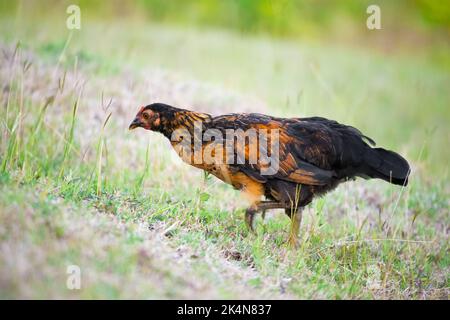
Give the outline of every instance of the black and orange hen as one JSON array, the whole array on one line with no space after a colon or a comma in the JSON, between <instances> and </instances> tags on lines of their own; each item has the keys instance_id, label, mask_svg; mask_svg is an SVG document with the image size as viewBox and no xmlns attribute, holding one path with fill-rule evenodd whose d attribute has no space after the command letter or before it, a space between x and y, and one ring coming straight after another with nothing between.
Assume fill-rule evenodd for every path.
<instances>
[{"instance_id":1,"label":"black and orange hen","mask_svg":"<svg viewBox=\"0 0 450 320\"><path fill-rule=\"evenodd\" d=\"M269 209L282 208L292 220L289 242L296 246L302 215L302 209L310 203L314 197L322 195L335 188L341 183L357 177L368 178L378 178L396 185L407 186L410 169L408 163L404 158L392 151L373 147L374 141L361 133L358 129L334 121L319 117L299 118L278 118L256 113L230 114L213 117L208 114L191 111L160 103L155 103L141 108L129 128L133 129L139 127L159 132L171 140L172 146L176 148L183 160L194 166L207 171L223 181L242 191L250 197L252 204L245 212L245 222L253 232L253 221L255 214ZM210 129L221 132L225 135L228 130L252 130L269 132L276 129L279 135L278 162L278 170L270 175L261 174L262 162L250 163L248 145L244 149L244 161L229 163L209 163L192 161L192 153L188 157L177 149L180 139L174 138L174 132L181 129L194 134L195 122L200 122L202 133ZM204 150L213 141L202 141L200 145ZM249 139L247 144L253 143ZM237 153L236 147L233 151Z\"/></svg>"}]
</instances>

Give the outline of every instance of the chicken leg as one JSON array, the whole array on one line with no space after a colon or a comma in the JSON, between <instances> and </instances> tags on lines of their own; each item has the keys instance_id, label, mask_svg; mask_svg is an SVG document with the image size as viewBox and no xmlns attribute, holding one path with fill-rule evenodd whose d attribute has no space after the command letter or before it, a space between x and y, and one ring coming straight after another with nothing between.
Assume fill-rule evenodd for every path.
<instances>
[{"instance_id":1,"label":"chicken leg","mask_svg":"<svg viewBox=\"0 0 450 320\"><path fill-rule=\"evenodd\" d=\"M302 217L302 208L298 208L298 209L294 211L293 209L289 208L290 209L285 209L286 214L291 218L291 227L288 241L289 245L295 248L299 247L299 242L298 238L299 230L301 225Z\"/></svg>"},{"instance_id":2,"label":"chicken leg","mask_svg":"<svg viewBox=\"0 0 450 320\"><path fill-rule=\"evenodd\" d=\"M262 201L254 204L246 210L245 215L245 222L250 231L253 233L255 232L253 224L255 214L261 211L265 212L266 210L271 209L284 208L284 207L281 203L274 201Z\"/></svg>"}]
</instances>

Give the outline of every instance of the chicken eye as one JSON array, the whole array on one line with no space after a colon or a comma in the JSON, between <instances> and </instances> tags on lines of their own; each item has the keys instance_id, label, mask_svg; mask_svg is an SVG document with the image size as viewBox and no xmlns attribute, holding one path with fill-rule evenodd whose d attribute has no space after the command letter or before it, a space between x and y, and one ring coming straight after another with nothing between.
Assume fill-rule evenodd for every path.
<instances>
[{"instance_id":1,"label":"chicken eye","mask_svg":"<svg viewBox=\"0 0 450 320\"><path fill-rule=\"evenodd\" d=\"M146 121L149 117L150 116L146 113L145 114L144 112L143 117Z\"/></svg>"}]
</instances>

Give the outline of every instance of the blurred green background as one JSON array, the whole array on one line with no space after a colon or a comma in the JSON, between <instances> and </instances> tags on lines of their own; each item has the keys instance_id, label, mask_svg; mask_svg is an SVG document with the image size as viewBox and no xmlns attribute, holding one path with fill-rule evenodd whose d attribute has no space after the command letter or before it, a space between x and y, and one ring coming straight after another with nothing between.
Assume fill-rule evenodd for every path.
<instances>
[{"instance_id":1,"label":"blurred green background","mask_svg":"<svg viewBox=\"0 0 450 320\"><path fill-rule=\"evenodd\" d=\"M406 32L424 32L431 30L440 30L448 35L450 28L450 10L447 1L431 0L398 0L394 1L382 0L375 1L365 0L342 0L338 1L320 0L304 0L300 1L284 0L230 0L226 1L208 0L145 0L127 1L113 0L109 1L101 0L84 0L64 1L52 0L30 1L14 1L2 1L2 14L8 14L16 10L19 5L33 6L33 11L39 10L46 11L58 8L62 4L76 4L89 11L89 14L98 18L115 18L138 14L152 21L186 25L194 24L199 26L225 28L247 33L263 33L278 36L307 37L323 37L325 31L334 34L343 32L335 27L347 26L346 32L352 29L359 29L358 25L365 20L365 16L361 14L369 5L374 4L382 8L384 22Z\"/></svg>"},{"instance_id":2,"label":"blurred green background","mask_svg":"<svg viewBox=\"0 0 450 320\"><path fill-rule=\"evenodd\" d=\"M208 0L145 0L127 1L77 0L69 1L47 0L33 1L29 0L13 1L1 0L0 5L2 17L16 14L22 10L39 15L57 11L71 4L78 4L83 10L83 17L112 22L118 19L137 19L180 26L196 26L204 28L226 29L247 34L262 34L285 38L324 40L336 40L367 44L376 36L385 40L374 44L398 47L405 44L435 45L440 42L446 43L450 34L450 7L447 1L431 0L398 0L394 1L384 0L375 1L367 0L342 0L338 1L320 0L304 0L300 1L284 0L230 0L226 1ZM371 3L381 7L383 29L390 32L372 33L365 29L366 9Z\"/></svg>"}]
</instances>

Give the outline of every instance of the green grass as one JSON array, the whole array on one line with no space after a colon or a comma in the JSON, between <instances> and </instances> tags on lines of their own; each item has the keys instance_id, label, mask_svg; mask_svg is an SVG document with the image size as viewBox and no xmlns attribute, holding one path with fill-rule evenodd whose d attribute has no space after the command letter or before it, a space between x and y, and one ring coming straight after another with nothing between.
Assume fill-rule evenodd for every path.
<instances>
[{"instance_id":1,"label":"green grass","mask_svg":"<svg viewBox=\"0 0 450 320\"><path fill-rule=\"evenodd\" d=\"M0 93L0 240L0 281L2 298L360 298L448 299L449 278L448 227L448 150L449 92L449 75L432 62L416 57L388 57L359 49L258 38L249 38L218 31L179 30L160 26L121 22L107 26L88 20L81 31L73 33L69 42L67 31L56 28L57 21L40 21L38 30L32 17L22 20L1 21L4 54L0 61L0 81L6 85ZM402 152L414 166L410 184L405 190L379 181L356 181L340 186L338 190L315 202L306 210L301 232L301 247L295 251L285 246L290 222L283 213L270 213L265 221L257 220L257 235L248 234L242 218L246 203L231 188L176 160L167 142L159 135L142 131L128 132L127 127L138 107L156 98L217 113L245 110L288 116L322 115L357 126L381 145ZM66 289L66 267L73 263L82 269L82 290ZM19 21L20 29L6 29Z\"/></svg>"}]
</instances>

